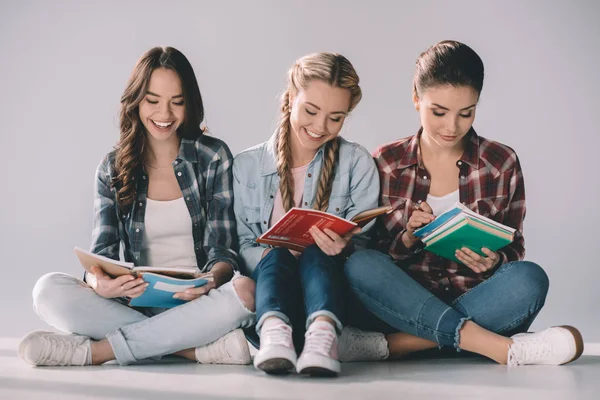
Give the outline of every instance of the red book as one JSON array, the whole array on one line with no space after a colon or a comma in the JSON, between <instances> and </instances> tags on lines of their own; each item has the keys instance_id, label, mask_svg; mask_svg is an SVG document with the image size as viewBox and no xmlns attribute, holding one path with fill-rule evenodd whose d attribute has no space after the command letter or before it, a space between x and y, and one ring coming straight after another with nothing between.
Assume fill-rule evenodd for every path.
<instances>
[{"instance_id":1,"label":"red book","mask_svg":"<svg viewBox=\"0 0 600 400\"><path fill-rule=\"evenodd\" d=\"M282 247L301 252L307 247L315 243L313 238L309 231L312 226L315 226L322 230L329 229L335 232L339 235L344 235L357 226L363 226L378 216L392 211L392 207L382 207L365 211L357 215L351 220L347 220L325 212L316 210L299 208L294 207L287 212L278 222L256 240L256 242L269 245Z\"/></svg>"}]
</instances>

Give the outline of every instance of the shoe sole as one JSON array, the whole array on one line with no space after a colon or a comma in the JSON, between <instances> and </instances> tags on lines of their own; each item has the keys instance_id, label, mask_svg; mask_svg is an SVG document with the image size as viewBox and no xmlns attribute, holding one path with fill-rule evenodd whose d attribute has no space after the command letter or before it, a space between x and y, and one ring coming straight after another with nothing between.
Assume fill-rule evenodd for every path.
<instances>
[{"instance_id":1,"label":"shoe sole","mask_svg":"<svg viewBox=\"0 0 600 400\"><path fill-rule=\"evenodd\" d=\"M300 374L307 374L312 377L336 377L338 376L338 372L330 370L325 368L319 367L307 367L299 371Z\"/></svg>"},{"instance_id":2,"label":"shoe sole","mask_svg":"<svg viewBox=\"0 0 600 400\"><path fill-rule=\"evenodd\" d=\"M259 369L263 371L268 374L275 375L280 375L287 374L294 369L295 369L295 365L289 360L285 358L272 358L265 361L255 366Z\"/></svg>"},{"instance_id":3,"label":"shoe sole","mask_svg":"<svg viewBox=\"0 0 600 400\"><path fill-rule=\"evenodd\" d=\"M572 326L564 325L559 327L567 330L572 334L575 341L576 348L576 352L573 358L561 364L562 365L569 363L578 359L582 354L584 350L584 342L581 334L579 330Z\"/></svg>"}]
</instances>

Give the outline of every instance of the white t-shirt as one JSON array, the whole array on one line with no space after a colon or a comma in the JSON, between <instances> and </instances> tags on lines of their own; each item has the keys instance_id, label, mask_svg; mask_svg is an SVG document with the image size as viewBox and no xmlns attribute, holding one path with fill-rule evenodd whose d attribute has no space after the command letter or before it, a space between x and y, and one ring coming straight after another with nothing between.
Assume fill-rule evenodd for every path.
<instances>
[{"instance_id":1,"label":"white t-shirt","mask_svg":"<svg viewBox=\"0 0 600 400\"><path fill-rule=\"evenodd\" d=\"M192 221L183 197L170 201L159 201L147 199L145 214L145 229L143 235L139 265L157 267L197 267L197 261L194 249L194 242L192 230Z\"/></svg>"},{"instance_id":2,"label":"white t-shirt","mask_svg":"<svg viewBox=\"0 0 600 400\"><path fill-rule=\"evenodd\" d=\"M444 196L440 197L433 196L428 194L426 202L432 208L434 216L437 216L450 209L455 203L459 202L459 189Z\"/></svg>"}]
</instances>

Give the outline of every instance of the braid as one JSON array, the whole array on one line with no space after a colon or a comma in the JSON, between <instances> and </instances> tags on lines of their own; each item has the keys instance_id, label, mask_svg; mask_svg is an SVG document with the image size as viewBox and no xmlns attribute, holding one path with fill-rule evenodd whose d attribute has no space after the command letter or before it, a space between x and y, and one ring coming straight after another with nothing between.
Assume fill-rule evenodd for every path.
<instances>
[{"instance_id":1,"label":"braid","mask_svg":"<svg viewBox=\"0 0 600 400\"><path fill-rule=\"evenodd\" d=\"M324 154L315 202L312 208L322 211L326 211L328 207L335 174L334 169L337 162L339 149L339 139L335 138L326 144L325 154Z\"/></svg>"},{"instance_id":2,"label":"braid","mask_svg":"<svg viewBox=\"0 0 600 400\"><path fill-rule=\"evenodd\" d=\"M289 91L286 91L282 96L281 119L278 127L277 150L277 172L280 178L280 183L279 188L281 193L283 206L285 211L289 211L294 205L294 186L293 177L290 168L291 159L290 132L290 122Z\"/></svg>"}]
</instances>

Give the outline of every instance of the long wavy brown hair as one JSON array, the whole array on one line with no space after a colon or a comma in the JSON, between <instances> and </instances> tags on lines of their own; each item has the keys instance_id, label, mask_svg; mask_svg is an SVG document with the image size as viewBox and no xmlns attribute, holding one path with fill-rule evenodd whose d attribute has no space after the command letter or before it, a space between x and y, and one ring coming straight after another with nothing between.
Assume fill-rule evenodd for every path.
<instances>
[{"instance_id":1,"label":"long wavy brown hair","mask_svg":"<svg viewBox=\"0 0 600 400\"><path fill-rule=\"evenodd\" d=\"M297 60L288 72L288 86L281 98L281 114L277 129L277 171L280 178L280 189L283 205L286 211L294 207L293 178L291 171L291 152L290 137L291 133L290 116L290 98L306 87L313 80L320 80L332 86L349 90L351 97L348 112L352 111L363 97L359 83L359 78L350 61L340 54L322 52L307 55ZM320 174L315 202L312 207L318 210L325 211L328 207L334 176L334 169L338 159L339 147L339 139L335 138L325 144L323 162Z\"/></svg>"},{"instance_id":2,"label":"long wavy brown hair","mask_svg":"<svg viewBox=\"0 0 600 400\"><path fill-rule=\"evenodd\" d=\"M205 132L200 126L204 118L204 109L200 90L192 67L187 58L179 51L172 47L154 47L146 52L138 61L134 68L121 98L120 119L120 139L115 147L114 176L112 184L116 189L117 202L121 211L125 213L129 212L136 197L136 184L134 179L142 170L148 148L147 143L147 132L139 117L139 105L146 95L151 75L154 70L160 68L170 69L177 73L181 81L183 90L185 113L184 121L177 131L178 137L195 140Z\"/></svg>"}]
</instances>

